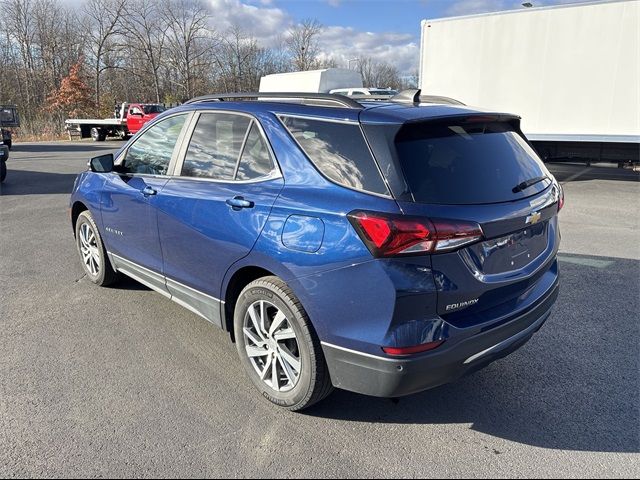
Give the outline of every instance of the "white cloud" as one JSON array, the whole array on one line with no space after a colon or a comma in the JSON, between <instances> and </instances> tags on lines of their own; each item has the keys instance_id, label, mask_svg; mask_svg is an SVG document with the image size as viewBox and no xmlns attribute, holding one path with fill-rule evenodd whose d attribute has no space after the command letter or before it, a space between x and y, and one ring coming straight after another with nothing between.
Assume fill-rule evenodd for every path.
<instances>
[{"instance_id":1,"label":"white cloud","mask_svg":"<svg viewBox=\"0 0 640 480\"><path fill-rule=\"evenodd\" d=\"M325 58L332 57L336 59L340 67L347 67L349 60L360 57L370 57L376 61L384 61L397 67L402 74L410 74L417 68L419 53L419 46L415 37L411 34L362 32L350 27L331 26L325 28L320 37L321 56Z\"/></svg>"},{"instance_id":2,"label":"white cloud","mask_svg":"<svg viewBox=\"0 0 640 480\"><path fill-rule=\"evenodd\" d=\"M418 39L414 35L389 32L385 33L363 32L350 27L326 26L319 37L319 43L321 51L321 58L335 57L340 67L347 67L350 59L366 56L378 61L384 61L396 66L402 74L411 74L417 66L419 53ZM265 3L271 0L255 0L251 3L239 0L210 0L212 14L211 19L212 26L221 32L236 24L255 37L265 46L272 46L285 35L294 22L288 12Z\"/></svg>"},{"instance_id":3,"label":"white cloud","mask_svg":"<svg viewBox=\"0 0 640 480\"><path fill-rule=\"evenodd\" d=\"M265 46L272 46L275 41L286 32L293 23L289 14L281 9L271 6L271 0L260 0L259 5L245 3L239 0L210 0L211 10L211 24L217 31L223 31L232 26L238 26L261 41Z\"/></svg>"}]
</instances>

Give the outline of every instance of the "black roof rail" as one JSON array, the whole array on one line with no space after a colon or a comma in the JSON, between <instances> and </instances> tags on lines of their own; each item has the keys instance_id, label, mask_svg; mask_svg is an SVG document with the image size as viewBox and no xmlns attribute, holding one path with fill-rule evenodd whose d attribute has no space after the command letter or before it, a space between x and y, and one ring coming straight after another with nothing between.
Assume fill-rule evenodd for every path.
<instances>
[{"instance_id":1,"label":"black roof rail","mask_svg":"<svg viewBox=\"0 0 640 480\"><path fill-rule=\"evenodd\" d=\"M391 101L394 95L362 94L353 94L348 97L357 101Z\"/></svg>"},{"instance_id":2,"label":"black roof rail","mask_svg":"<svg viewBox=\"0 0 640 480\"><path fill-rule=\"evenodd\" d=\"M337 105L348 108L355 109L363 109L363 106L356 101L342 95L322 93L288 92L253 92L251 93L236 93L214 94L197 97L185 102L185 104L190 104L206 102L244 100L249 100L253 99L257 100L266 99L286 101L299 100L308 102L306 103L315 104L321 106L328 106Z\"/></svg>"},{"instance_id":3,"label":"black roof rail","mask_svg":"<svg viewBox=\"0 0 640 480\"><path fill-rule=\"evenodd\" d=\"M397 103L410 103L414 104L425 103L441 103L453 105L465 105L465 104L453 98L442 96L422 95L420 89L407 89L390 98L389 101Z\"/></svg>"}]
</instances>

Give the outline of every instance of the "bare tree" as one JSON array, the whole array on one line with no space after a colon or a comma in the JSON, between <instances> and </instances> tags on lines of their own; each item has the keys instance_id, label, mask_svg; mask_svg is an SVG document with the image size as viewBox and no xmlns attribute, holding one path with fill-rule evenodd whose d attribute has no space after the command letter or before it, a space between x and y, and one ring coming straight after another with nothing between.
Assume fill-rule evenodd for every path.
<instances>
[{"instance_id":1,"label":"bare tree","mask_svg":"<svg viewBox=\"0 0 640 480\"><path fill-rule=\"evenodd\" d=\"M33 0L7 0L2 7L3 13L2 17L9 47L14 47L19 58L19 69L17 62L15 71L16 79L20 89L22 100L29 111L34 107L37 100L36 71L36 31L32 15L33 11Z\"/></svg>"},{"instance_id":2,"label":"bare tree","mask_svg":"<svg viewBox=\"0 0 640 480\"><path fill-rule=\"evenodd\" d=\"M397 68L394 66L386 62L376 62L370 57L361 57L358 63L358 67L363 79L363 83L365 87L378 87L383 88L387 87L395 89L398 89L402 87L403 83Z\"/></svg>"},{"instance_id":3,"label":"bare tree","mask_svg":"<svg viewBox=\"0 0 640 480\"><path fill-rule=\"evenodd\" d=\"M81 92L82 112L109 115L114 101L160 101L175 102L210 91L257 91L261 76L295 69L302 70L335 66L335 60L321 52L318 42L323 27L315 20L307 20L294 27L272 46L266 46L253 36L250 29L234 27L219 36L209 28L211 16L207 0L82 0L81 8L70 6L67 0L0 0L0 103L16 102L20 108L24 133L55 135L63 132L63 118L70 110L66 107L52 107L54 99ZM360 66L369 85L395 87L397 71L391 66L366 59ZM97 112L87 112L96 106ZM83 82L71 81L79 77Z\"/></svg>"},{"instance_id":4,"label":"bare tree","mask_svg":"<svg viewBox=\"0 0 640 480\"><path fill-rule=\"evenodd\" d=\"M301 71L310 70L318 67L318 62L317 58L320 50L319 48L318 37L322 30L322 26L316 19L306 19L301 23L293 27L289 30L286 42L292 61L293 66L296 70Z\"/></svg>"},{"instance_id":5,"label":"bare tree","mask_svg":"<svg viewBox=\"0 0 640 480\"><path fill-rule=\"evenodd\" d=\"M238 26L233 26L221 36L220 44L214 53L217 75L214 81L215 89L226 92L256 91L259 87L260 78L265 75L278 72L285 71L289 68L290 64L287 56L280 47L268 49L260 46L256 38L248 34Z\"/></svg>"},{"instance_id":6,"label":"bare tree","mask_svg":"<svg viewBox=\"0 0 640 480\"><path fill-rule=\"evenodd\" d=\"M189 98L194 96L197 72L202 71L203 67L210 64L210 51L215 41L213 33L208 28L208 11L206 5L200 0L164 0L163 11L167 25L167 41L170 72L181 89L185 98Z\"/></svg>"},{"instance_id":7,"label":"bare tree","mask_svg":"<svg viewBox=\"0 0 640 480\"><path fill-rule=\"evenodd\" d=\"M84 10L85 17L87 21L87 30L86 35L89 42L89 49L91 53L91 61L93 65L96 109L100 110L101 78L103 72L116 67L116 56L121 47L116 38L124 33L121 21L125 12L126 0L88 0Z\"/></svg>"},{"instance_id":8,"label":"bare tree","mask_svg":"<svg viewBox=\"0 0 640 480\"><path fill-rule=\"evenodd\" d=\"M142 55L141 61L143 65L139 66L136 61L132 66L135 71L140 71L139 77L143 78L150 75L153 85L155 101L160 103L161 97L160 75L167 36L167 29L166 16L162 15L159 2L155 0L131 0L125 8L125 14L123 18L123 25L130 45L137 48Z\"/></svg>"}]
</instances>

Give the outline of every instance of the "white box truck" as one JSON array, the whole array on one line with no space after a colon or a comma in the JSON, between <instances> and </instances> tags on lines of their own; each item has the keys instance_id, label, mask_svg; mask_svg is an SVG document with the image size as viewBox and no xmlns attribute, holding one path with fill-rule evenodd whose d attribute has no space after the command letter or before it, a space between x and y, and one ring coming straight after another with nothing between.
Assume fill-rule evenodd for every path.
<instances>
[{"instance_id":1,"label":"white box truck","mask_svg":"<svg viewBox=\"0 0 640 480\"><path fill-rule=\"evenodd\" d=\"M268 75L261 78L259 92L293 92L316 93L327 93L331 90L340 88L361 87L363 86L362 78L359 72L353 70L336 68L330 68L318 70L293 72Z\"/></svg>"},{"instance_id":2,"label":"white box truck","mask_svg":"<svg viewBox=\"0 0 640 480\"><path fill-rule=\"evenodd\" d=\"M590 161L638 162L640 147L640 0L610 0L422 21L420 69L420 87L424 94L450 96L466 104L522 115L522 129L532 141L544 159L578 158Z\"/></svg>"}]
</instances>

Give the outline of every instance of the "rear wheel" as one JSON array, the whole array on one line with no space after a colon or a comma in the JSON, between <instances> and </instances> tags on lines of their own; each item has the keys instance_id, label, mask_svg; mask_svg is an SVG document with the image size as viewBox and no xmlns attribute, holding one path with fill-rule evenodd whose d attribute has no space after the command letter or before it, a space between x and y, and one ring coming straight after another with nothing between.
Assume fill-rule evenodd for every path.
<instances>
[{"instance_id":1,"label":"rear wheel","mask_svg":"<svg viewBox=\"0 0 640 480\"><path fill-rule=\"evenodd\" d=\"M277 277L264 277L251 283L241 292L236 305L234 316L234 326L238 352L244 367L254 385L266 399L277 405L292 411L298 411L309 407L322 400L331 393L333 389L320 343L300 302L287 285Z\"/></svg>"},{"instance_id":2,"label":"rear wheel","mask_svg":"<svg viewBox=\"0 0 640 480\"><path fill-rule=\"evenodd\" d=\"M89 211L83 211L78 217L76 224L76 240L78 252L82 261L83 268L88 278L94 283L100 286L107 286L113 283L117 280L118 276L112 267L109 261L97 227Z\"/></svg>"},{"instance_id":3,"label":"rear wheel","mask_svg":"<svg viewBox=\"0 0 640 480\"><path fill-rule=\"evenodd\" d=\"M94 141L98 142L99 141L105 141L106 137L106 132L104 129L93 127L91 130L91 136L93 140Z\"/></svg>"},{"instance_id":4,"label":"rear wheel","mask_svg":"<svg viewBox=\"0 0 640 480\"><path fill-rule=\"evenodd\" d=\"M5 140L4 143L9 149L10 151L12 148L12 140Z\"/></svg>"},{"instance_id":5,"label":"rear wheel","mask_svg":"<svg viewBox=\"0 0 640 480\"><path fill-rule=\"evenodd\" d=\"M4 182L5 178L6 178L7 172L6 162L0 160L0 183Z\"/></svg>"}]
</instances>

